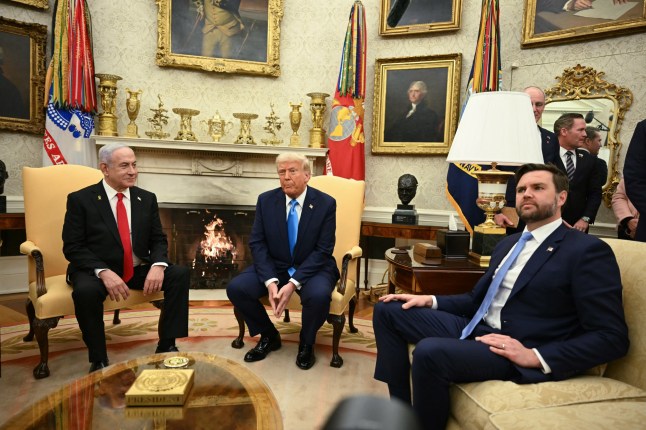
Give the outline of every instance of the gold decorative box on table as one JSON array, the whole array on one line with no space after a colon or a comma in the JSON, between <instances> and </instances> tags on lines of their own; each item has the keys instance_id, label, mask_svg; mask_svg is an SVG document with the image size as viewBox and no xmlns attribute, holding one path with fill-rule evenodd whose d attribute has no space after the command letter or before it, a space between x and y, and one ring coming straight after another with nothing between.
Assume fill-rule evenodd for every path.
<instances>
[{"instance_id":1,"label":"gold decorative box on table","mask_svg":"<svg viewBox=\"0 0 646 430\"><path fill-rule=\"evenodd\" d=\"M140 374L125 395L126 399L126 405L131 406L150 406L173 405L183 405L187 398L193 384L194 376L194 369L145 369Z\"/></svg>"}]
</instances>

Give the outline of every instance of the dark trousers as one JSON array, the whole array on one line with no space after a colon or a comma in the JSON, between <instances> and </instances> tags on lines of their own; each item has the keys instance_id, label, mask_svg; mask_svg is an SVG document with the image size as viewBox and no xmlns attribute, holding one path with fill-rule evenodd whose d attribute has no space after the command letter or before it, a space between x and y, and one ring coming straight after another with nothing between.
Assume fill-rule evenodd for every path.
<instances>
[{"instance_id":1,"label":"dark trousers","mask_svg":"<svg viewBox=\"0 0 646 430\"><path fill-rule=\"evenodd\" d=\"M247 325L251 336L267 332L274 327L265 308L259 299L268 295L268 289L259 279L254 267L250 266L228 283L227 292L228 297L232 303L242 314ZM328 274L322 273L312 277L306 284L302 284L301 290L296 292L300 296L302 307L302 327L300 335L300 342L309 345L314 345L317 332L325 321L329 312L332 290L336 282ZM278 280L279 289L289 281L289 276L286 272L278 275Z\"/></svg>"},{"instance_id":2,"label":"dark trousers","mask_svg":"<svg viewBox=\"0 0 646 430\"><path fill-rule=\"evenodd\" d=\"M478 325L471 338L466 340L459 339L463 328L468 324L469 319L441 311L424 308L413 308L403 311L401 302L377 303L374 309L373 318L373 325L377 346L377 358L375 372L376 379L387 383L392 397L397 397L410 403L410 389L411 367L408 351L408 344L415 344L412 365L412 405L419 417L424 429L445 429L450 410L449 388L451 383L472 382L488 380L509 380L518 377L518 372L510 361L491 352L488 346L472 339L494 330L484 324Z\"/></svg>"},{"instance_id":3,"label":"dark trousers","mask_svg":"<svg viewBox=\"0 0 646 430\"><path fill-rule=\"evenodd\" d=\"M107 353L103 317L103 303L108 295L107 290L100 279L95 276L93 272L76 272L69 275L73 290L72 295L75 307L75 312L83 338L88 350L90 363L107 359ZM179 338L188 336L188 291L190 283L190 275L187 267L170 265L165 269L162 287L164 294L164 309L161 313L158 328L160 338ZM150 265L141 265L135 268L133 277L127 284L130 289L142 290Z\"/></svg>"}]
</instances>

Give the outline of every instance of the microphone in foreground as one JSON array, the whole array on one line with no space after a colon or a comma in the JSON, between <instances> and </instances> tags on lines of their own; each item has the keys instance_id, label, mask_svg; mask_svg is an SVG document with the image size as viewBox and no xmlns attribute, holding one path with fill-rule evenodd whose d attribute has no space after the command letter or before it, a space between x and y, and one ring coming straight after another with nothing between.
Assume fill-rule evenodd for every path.
<instances>
[{"instance_id":1,"label":"microphone in foreground","mask_svg":"<svg viewBox=\"0 0 646 430\"><path fill-rule=\"evenodd\" d=\"M394 1L387 17L387 25L390 27L395 27L398 23L402 17L404 13L408 7L410 0L394 0Z\"/></svg>"}]
</instances>

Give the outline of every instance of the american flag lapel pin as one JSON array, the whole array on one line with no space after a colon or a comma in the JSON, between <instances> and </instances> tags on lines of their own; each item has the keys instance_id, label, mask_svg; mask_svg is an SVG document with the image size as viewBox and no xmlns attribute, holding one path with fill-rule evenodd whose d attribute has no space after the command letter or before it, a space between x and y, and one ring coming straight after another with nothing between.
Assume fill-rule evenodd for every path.
<instances>
[{"instance_id":1,"label":"american flag lapel pin","mask_svg":"<svg viewBox=\"0 0 646 430\"><path fill-rule=\"evenodd\" d=\"M141 201L141 199L138 195L137 200Z\"/></svg>"},{"instance_id":2,"label":"american flag lapel pin","mask_svg":"<svg viewBox=\"0 0 646 430\"><path fill-rule=\"evenodd\" d=\"M547 249L548 252L552 252L554 249L553 247L549 246Z\"/></svg>"},{"instance_id":3,"label":"american flag lapel pin","mask_svg":"<svg viewBox=\"0 0 646 430\"><path fill-rule=\"evenodd\" d=\"M310 209L313 209L314 206L311 204L309 206Z\"/></svg>"}]
</instances>

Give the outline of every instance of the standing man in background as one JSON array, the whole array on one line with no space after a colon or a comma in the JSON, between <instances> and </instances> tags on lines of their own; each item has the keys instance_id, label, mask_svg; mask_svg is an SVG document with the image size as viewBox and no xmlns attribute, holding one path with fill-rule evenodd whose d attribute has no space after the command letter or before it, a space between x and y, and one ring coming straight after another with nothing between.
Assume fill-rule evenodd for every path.
<instances>
[{"instance_id":1,"label":"standing man in background","mask_svg":"<svg viewBox=\"0 0 646 430\"><path fill-rule=\"evenodd\" d=\"M605 185L608 175L608 169L606 161L598 156L602 144L601 139L601 135L596 127L586 126L586 137L580 149L589 152L596 160L597 166L599 173L599 187L601 188Z\"/></svg>"},{"instance_id":2,"label":"standing man in background","mask_svg":"<svg viewBox=\"0 0 646 430\"><path fill-rule=\"evenodd\" d=\"M570 190L567 201L562 210L562 219L573 228L586 233L594 221L601 202L601 174L597 163L597 159L584 150L579 149L583 144L586 137L586 124L582 115L575 113L567 113L560 116L554 124L554 131L557 136L559 144L559 156L554 164L568 176Z\"/></svg>"}]
</instances>

